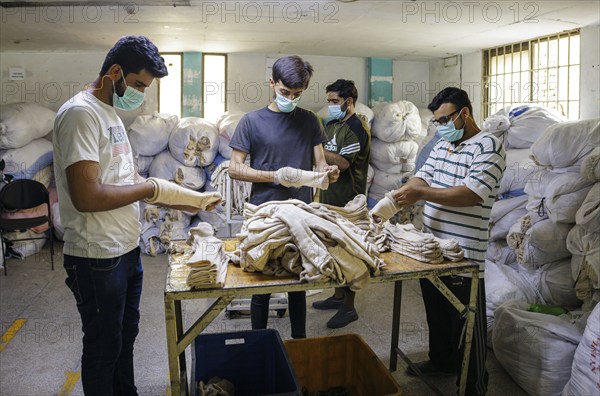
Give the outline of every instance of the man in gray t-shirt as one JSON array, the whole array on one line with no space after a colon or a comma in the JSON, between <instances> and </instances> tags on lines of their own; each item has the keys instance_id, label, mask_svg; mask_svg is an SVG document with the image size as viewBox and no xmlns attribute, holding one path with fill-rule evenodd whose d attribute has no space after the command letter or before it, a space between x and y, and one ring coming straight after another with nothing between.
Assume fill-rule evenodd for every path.
<instances>
[{"instance_id":1,"label":"man in gray t-shirt","mask_svg":"<svg viewBox=\"0 0 600 396\"><path fill-rule=\"evenodd\" d=\"M288 56L277 60L273 66L273 74L269 84L274 92L273 100L267 107L247 114L241 119L230 144L233 149L229 170L230 178L252 182L251 204L260 204L275 200L300 199L308 204L312 199L311 187L288 188L279 183L278 174L283 168L299 171L312 171L314 165L321 171L328 171L330 184L338 180L339 172L336 166L329 166L326 161L323 146L325 139L321 124L314 113L297 107L301 95L308 85L313 72L312 66L297 56ZM305 292L288 292L288 303L293 338L306 338L306 305ZM251 320L253 329L263 329L267 327L270 294L252 296L251 307ZM248 154L251 158L250 167L244 164Z\"/></svg>"}]
</instances>

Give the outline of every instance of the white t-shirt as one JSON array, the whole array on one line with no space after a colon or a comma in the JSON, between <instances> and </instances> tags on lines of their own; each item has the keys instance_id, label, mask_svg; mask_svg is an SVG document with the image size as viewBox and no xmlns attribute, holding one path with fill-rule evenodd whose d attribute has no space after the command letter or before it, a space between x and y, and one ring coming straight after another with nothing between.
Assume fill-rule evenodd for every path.
<instances>
[{"instance_id":1,"label":"white t-shirt","mask_svg":"<svg viewBox=\"0 0 600 396\"><path fill-rule=\"evenodd\" d=\"M139 204L136 202L114 210L99 212L79 212L72 203L65 171L68 166L80 161L93 161L99 164L101 171L100 182L104 184L119 185L133 185L135 178L135 170L131 148L125 128L113 107L105 104L84 90L66 102L58 111L53 130L54 165L61 219L64 229L64 254L80 257L95 258L112 258L125 254L138 246L140 233Z\"/></svg>"}]
</instances>

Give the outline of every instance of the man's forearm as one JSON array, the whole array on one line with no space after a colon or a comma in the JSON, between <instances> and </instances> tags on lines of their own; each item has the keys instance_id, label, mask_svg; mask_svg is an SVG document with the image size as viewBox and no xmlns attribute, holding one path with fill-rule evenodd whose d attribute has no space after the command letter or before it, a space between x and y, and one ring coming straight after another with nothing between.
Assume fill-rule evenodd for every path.
<instances>
[{"instance_id":1,"label":"man's forearm","mask_svg":"<svg viewBox=\"0 0 600 396\"><path fill-rule=\"evenodd\" d=\"M473 206L482 201L479 196L468 188L464 186L445 188L434 188L427 186L420 186L422 193L423 200L440 204L445 206L458 207L466 207Z\"/></svg>"},{"instance_id":2,"label":"man's forearm","mask_svg":"<svg viewBox=\"0 0 600 396\"><path fill-rule=\"evenodd\" d=\"M341 172L349 168L350 164L348 160L342 156L336 153L335 153L325 150L324 153L325 153L325 157L327 164L332 165L337 165Z\"/></svg>"},{"instance_id":3,"label":"man's forearm","mask_svg":"<svg viewBox=\"0 0 600 396\"><path fill-rule=\"evenodd\" d=\"M270 183L274 182L275 172L271 171L263 171L254 169L247 165L242 163L230 163L229 174L232 179L255 183Z\"/></svg>"}]
</instances>

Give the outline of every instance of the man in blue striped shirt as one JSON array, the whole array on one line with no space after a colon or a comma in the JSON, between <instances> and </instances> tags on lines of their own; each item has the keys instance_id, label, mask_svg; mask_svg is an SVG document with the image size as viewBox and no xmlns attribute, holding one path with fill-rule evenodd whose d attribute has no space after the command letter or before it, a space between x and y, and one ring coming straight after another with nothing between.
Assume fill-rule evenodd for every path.
<instances>
[{"instance_id":1,"label":"man in blue striped shirt","mask_svg":"<svg viewBox=\"0 0 600 396\"><path fill-rule=\"evenodd\" d=\"M435 145L426 162L408 183L391 194L400 206L409 206L421 200L425 201L423 220L426 230L441 238L458 240L466 258L480 266L480 272L484 270L484 259L487 246L489 221L492 205L496 198L505 166L505 151L500 141L492 135L482 132L472 117L472 106L466 92L458 88L450 87L439 92L428 107L433 113L438 132L442 137ZM464 320L439 291L427 280L421 280L421 287L429 330L429 360L418 364L419 369L426 374L455 373L460 376L460 364L463 352L460 341ZM483 275L481 272L479 284L476 318L467 382L467 395L484 395L487 390L488 374L485 366L486 354L486 337L485 292ZM463 276L441 278L463 303L468 303L470 291L470 279ZM409 368L408 375L416 375Z\"/></svg>"}]
</instances>

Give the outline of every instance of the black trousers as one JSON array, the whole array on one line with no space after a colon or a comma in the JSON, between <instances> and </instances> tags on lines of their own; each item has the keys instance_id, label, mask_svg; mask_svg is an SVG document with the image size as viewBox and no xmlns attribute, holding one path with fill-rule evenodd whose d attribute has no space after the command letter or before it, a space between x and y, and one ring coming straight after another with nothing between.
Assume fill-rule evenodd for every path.
<instances>
[{"instance_id":1,"label":"black trousers","mask_svg":"<svg viewBox=\"0 0 600 396\"><path fill-rule=\"evenodd\" d=\"M288 307L291 325L291 335L293 339L306 338L306 294L303 290L299 292L288 292ZM264 294L262 295L253 295L251 301L251 319L252 329L263 329L267 328L270 294Z\"/></svg>"},{"instance_id":2,"label":"black trousers","mask_svg":"<svg viewBox=\"0 0 600 396\"><path fill-rule=\"evenodd\" d=\"M433 284L424 278L420 280L423 299L425 304L427 320L429 331L429 359L437 367L444 370L455 370L457 374L457 384L459 383L462 360L464 353L464 344L461 339L463 327L466 322L466 317L462 318L460 314ZM467 380L466 395L482 395L486 394L489 375L485 365L487 352L486 347L487 327L485 307L485 291L484 280L480 278L479 282L477 304ZM463 304L468 304L470 295L471 278L456 276L439 278L454 293Z\"/></svg>"}]
</instances>

